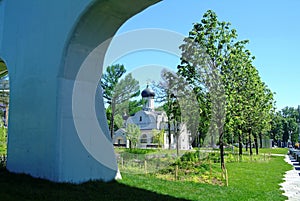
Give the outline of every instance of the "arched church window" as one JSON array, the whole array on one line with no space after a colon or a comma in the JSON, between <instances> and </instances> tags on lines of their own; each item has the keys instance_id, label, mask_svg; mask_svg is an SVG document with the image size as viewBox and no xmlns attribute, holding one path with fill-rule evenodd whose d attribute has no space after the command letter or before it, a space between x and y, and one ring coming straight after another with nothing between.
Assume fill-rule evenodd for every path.
<instances>
[{"instance_id":1,"label":"arched church window","mask_svg":"<svg viewBox=\"0 0 300 201\"><path fill-rule=\"evenodd\" d=\"M147 136L148 135L144 134L140 137L140 143L147 143Z\"/></svg>"}]
</instances>

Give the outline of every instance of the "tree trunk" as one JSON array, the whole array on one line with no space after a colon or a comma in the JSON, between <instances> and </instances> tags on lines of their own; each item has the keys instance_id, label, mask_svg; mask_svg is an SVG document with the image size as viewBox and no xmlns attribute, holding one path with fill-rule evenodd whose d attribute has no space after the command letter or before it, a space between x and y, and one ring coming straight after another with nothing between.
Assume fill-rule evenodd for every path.
<instances>
[{"instance_id":1,"label":"tree trunk","mask_svg":"<svg viewBox=\"0 0 300 201\"><path fill-rule=\"evenodd\" d=\"M260 148L263 148L262 138L262 134L260 132L259 136L260 146Z\"/></svg>"},{"instance_id":2,"label":"tree trunk","mask_svg":"<svg viewBox=\"0 0 300 201\"><path fill-rule=\"evenodd\" d=\"M256 152L256 156L257 155L259 154L259 150L258 143L257 134L254 135L254 140Z\"/></svg>"},{"instance_id":3,"label":"tree trunk","mask_svg":"<svg viewBox=\"0 0 300 201\"><path fill-rule=\"evenodd\" d=\"M171 126L169 120L168 122L168 135L169 145L169 149L171 149L171 144L172 146L171 141Z\"/></svg>"},{"instance_id":4,"label":"tree trunk","mask_svg":"<svg viewBox=\"0 0 300 201\"><path fill-rule=\"evenodd\" d=\"M240 132L239 133L238 137L239 141L239 155L242 156L243 152L242 138L242 136Z\"/></svg>"},{"instance_id":5,"label":"tree trunk","mask_svg":"<svg viewBox=\"0 0 300 201\"><path fill-rule=\"evenodd\" d=\"M176 145L177 153L177 157L179 157L179 137L180 136L176 135Z\"/></svg>"},{"instance_id":6,"label":"tree trunk","mask_svg":"<svg viewBox=\"0 0 300 201\"><path fill-rule=\"evenodd\" d=\"M115 104L113 101L111 105L112 107L111 120L110 118L111 122L110 129L111 139L113 139L114 133L114 120L115 108Z\"/></svg>"},{"instance_id":7,"label":"tree trunk","mask_svg":"<svg viewBox=\"0 0 300 201\"><path fill-rule=\"evenodd\" d=\"M249 145L250 155L252 156L253 155L252 146L252 141L251 137L252 133L252 129L250 127L249 129L249 134L248 132L249 138Z\"/></svg>"},{"instance_id":8,"label":"tree trunk","mask_svg":"<svg viewBox=\"0 0 300 201\"><path fill-rule=\"evenodd\" d=\"M224 153L224 149L223 134L223 129L219 126L218 125L219 130L219 134L220 138L219 136L220 151L221 167L222 170L225 170L225 166Z\"/></svg>"},{"instance_id":9,"label":"tree trunk","mask_svg":"<svg viewBox=\"0 0 300 201\"><path fill-rule=\"evenodd\" d=\"M179 133L178 124L175 120L174 123L174 133L176 137L176 144L177 158L179 155Z\"/></svg>"}]
</instances>

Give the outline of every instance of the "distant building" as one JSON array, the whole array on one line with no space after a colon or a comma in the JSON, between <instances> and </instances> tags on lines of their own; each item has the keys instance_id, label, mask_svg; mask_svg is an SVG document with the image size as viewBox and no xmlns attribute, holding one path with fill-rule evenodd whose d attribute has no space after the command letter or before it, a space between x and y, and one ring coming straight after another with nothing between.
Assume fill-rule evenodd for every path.
<instances>
[{"instance_id":1,"label":"distant building","mask_svg":"<svg viewBox=\"0 0 300 201\"><path fill-rule=\"evenodd\" d=\"M129 124L134 124L138 125L141 131L138 142L137 146L140 148L146 148L157 147L157 143L154 143L153 129L160 131L165 129L163 148L167 149L169 146L167 130L167 125L168 119L166 113L163 111L155 111L154 104L154 100L155 94L148 86L142 91L141 95L145 102L142 110L138 112L133 116L131 116L127 119L125 123L125 127ZM119 146L128 147L128 144L126 136L126 128L121 128L115 132L113 139L114 146ZM190 149L190 136L188 133L185 125L182 125L182 131L179 138L179 149ZM171 138L171 148L176 148L176 140L172 133Z\"/></svg>"}]
</instances>

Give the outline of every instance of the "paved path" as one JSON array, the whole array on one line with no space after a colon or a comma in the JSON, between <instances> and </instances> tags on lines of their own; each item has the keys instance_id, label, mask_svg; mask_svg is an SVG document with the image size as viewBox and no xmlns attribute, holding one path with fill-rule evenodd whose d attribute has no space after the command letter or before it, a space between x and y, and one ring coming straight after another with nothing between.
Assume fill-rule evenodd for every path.
<instances>
[{"instance_id":1,"label":"paved path","mask_svg":"<svg viewBox=\"0 0 300 201\"><path fill-rule=\"evenodd\" d=\"M281 184L279 184L283 187L281 189L285 191L283 194L284 195L288 197L288 201L300 201L300 167L299 163L295 161L295 160L292 156L288 155L286 155L285 160L288 163L294 166L293 170L287 171L284 178L285 181Z\"/></svg>"}]
</instances>

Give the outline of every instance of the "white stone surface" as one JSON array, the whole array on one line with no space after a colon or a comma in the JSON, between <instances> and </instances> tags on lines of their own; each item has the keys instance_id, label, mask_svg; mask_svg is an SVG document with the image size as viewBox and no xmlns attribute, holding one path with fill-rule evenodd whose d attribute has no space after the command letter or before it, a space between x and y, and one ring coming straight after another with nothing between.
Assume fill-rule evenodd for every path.
<instances>
[{"instance_id":1,"label":"white stone surface","mask_svg":"<svg viewBox=\"0 0 300 201\"><path fill-rule=\"evenodd\" d=\"M288 163L294 166L293 170L287 171L284 177L284 182L281 184L279 184L283 187L280 189L284 190L283 196L284 195L288 197L288 201L299 201L300 199L300 171L295 169L300 167L299 163L294 163L298 165L294 165L293 160L294 160L291 156L287 155L286 154L285 161Z\"/></svg>"},{"instance_id":2,"label":"white stone surface","mask_svg":"<svg viewBox=\"0 0 300 201\"><path fill-rule=\"evenodd\" d=\"M141 1L137 0L112 0L108 1L102 0L55 0L49 1L29 0L25 1L13 0L0 0L0 56L6 63L8 67L10 80L10 100L7 168L13 172L30 174L35 177L45 178L53 181L78 183L92 179L100 179L107 181L114 179L117 173L116 161L107 156L113 155L113 148L111 144L105 116L102 97L94 90L81 91L83 97L93 96L95 105L81 104L73 100L74 84L78 83L76 79L83 63L91 68L87 71L91 74L98 74L101 78L102 64L109 41L98 49L100 53L97 58L93 56L89 57L96 47L114 35L116 31L127 19L158 1L154 0ZM96 86L97 82L93 76L80 77L79 82L87 86ZM100 132L93 130L95 125L87 126L95 117L90 111L96 111L96 116ZM78 132L78 128L86 128L85 135L84 144ZM82 112L77 114L74 122L74 108ZM101 138L106 141L103 146L96 140ZM77 122L83 122L84 127L77 127Z\"/></svg>"}]
</instances>

